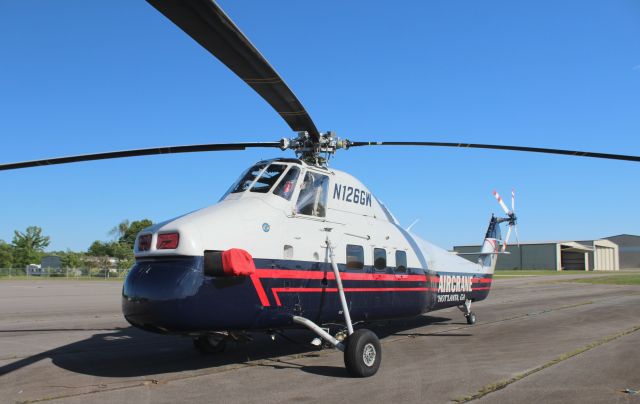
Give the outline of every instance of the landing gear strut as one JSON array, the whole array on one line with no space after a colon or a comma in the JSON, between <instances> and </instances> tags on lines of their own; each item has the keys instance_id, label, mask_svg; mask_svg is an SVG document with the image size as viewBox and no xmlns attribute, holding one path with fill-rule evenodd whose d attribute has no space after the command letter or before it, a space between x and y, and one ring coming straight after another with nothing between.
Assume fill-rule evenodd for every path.
<instances>
[{"instance_id":1,"label":"landing gear strut","mask_svg":"<svg viewBox=\"0 0 640 404\"><path fill-rule=\"evenodd\" d=\"M471 311L471 300L467 299L463 305L457 307L464 313L465 319L466 317L467 324L472 325L476 323L476 317L475 313Z\"/></svg>"},{"instance_id":2,"label":"landing gear strut","mask_svg":"<svg viewBox=\"0 0 640 404\"><path fill-rule=\"evenodd\" d=\"M381 362L381 344L375 333L366 329L359 329L354 332L351 320L349 310L341 280L340 273L336 263L331 242L327 236L326 244L334 273L348 335L344 342L341 342L312 321L306 318L298 316L293 316L292 319L294 323L304 326L315 332L318 336L326 341L336 348L344 352L344 361L346 369L351 376L358 377L368 377L373 375L377 372Z\"/></svg>"}]
</instances>

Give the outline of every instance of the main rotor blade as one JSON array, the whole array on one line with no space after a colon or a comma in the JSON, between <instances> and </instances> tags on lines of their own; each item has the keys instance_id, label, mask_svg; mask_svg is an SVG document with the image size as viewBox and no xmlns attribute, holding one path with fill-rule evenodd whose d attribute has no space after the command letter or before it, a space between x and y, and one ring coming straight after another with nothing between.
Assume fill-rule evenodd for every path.
<instances>
[{"instance_id":1,"label":"main rotor blade","mask_svg":"<svg viewBox=\"0 0 640 404\"><path fill-rule=\"evenodd\" d=\"M569 150L544 148L517 146L483 144L465 143L434 142L352 142L349 147L366 146L423 146L446 147L473 148L518 151L575 156L629 161L640 162L640 156L614 154L593 152Z\"/></svg>"},{"instance_id":2,"label":"main rotor blade","mask_svg":"<svg viewBox=\"0 0 640 404\"><path fill-rule=\"evenodd\" d=\"M252 143L212 144L173 146L129 150L109 152L63 157L21 162L13 163L0 164L0 171L32 167L88 161L120 158L161 154L170 154L200 152L220 151L243 150L247 148L279 148L281 143L275 142L256 142Z\"/></svg>"},{"instance_id":3,"label":"main rotor blade","mask_svg":"<svg viewBox=\"0 0 640 404\"><path fill-rule=\"evenodd\" d=\"M307 112L292 91L255 47L216 3L212 0L146 0L154 7L217 58L251 87L274 108L294 131L307 131L315 143L319 141L319 132Z\"/></svg>"}]
</instances>

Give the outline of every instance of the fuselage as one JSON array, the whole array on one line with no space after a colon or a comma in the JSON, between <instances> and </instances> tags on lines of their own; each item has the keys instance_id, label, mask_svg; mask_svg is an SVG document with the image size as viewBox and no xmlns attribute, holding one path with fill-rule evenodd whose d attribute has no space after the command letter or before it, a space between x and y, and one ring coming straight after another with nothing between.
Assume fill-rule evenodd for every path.
<instances>
[{"instance_id":1,"label":"fuselage","mask_svg":"<svg viewBox=\"0 0 640 404\"><path fill-rule=\"evenodd\" d=\"M153 331L171 333L196 333L229 330L272 329L292 326L292 315L304 316L318 323L342 322L342 312L327 247L327 239L332 245L344 286L352 320L362 321L411 316L463 303L467 299L476 301L486 298L490 287L493 268L470 262L436 247L403 229L388 211L361 182L345 172L308 165L296 159L278 159L258 163L245 172L217 204L151 227L141 232L135 244L136 261L123 286L123 312L130 324ZM232 249L245 250L253 259L256 271L244 276L208 276L204 270L204 251L226 251Z\"/></svg>"}]
</instances>

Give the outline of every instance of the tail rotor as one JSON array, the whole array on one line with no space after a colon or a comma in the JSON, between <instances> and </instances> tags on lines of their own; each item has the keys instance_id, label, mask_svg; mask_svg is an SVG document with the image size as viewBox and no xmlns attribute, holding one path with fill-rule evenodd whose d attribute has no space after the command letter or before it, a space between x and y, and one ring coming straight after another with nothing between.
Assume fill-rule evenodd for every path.
<instances>
[{"instance_id":1,"label":"tail rotor","mask_svg":"<svg viewBox=\"0 0 640 404\"><path fill-rule=\"evenodd\" d=\"M502 218L498 218L497 221L499 223L508 222L508 229L507 234L504 240L502 248L502 252L505 252L507 246L512 232L512 230L515 234L517 244L519 247L519 237L517 227L517 218L515 214L515 190L512 190L511 197L511 210L509 210L504 202L498 193L494 189L493 194L499 204L507 216L508 217Z\"/></svg>"}]
</instances>

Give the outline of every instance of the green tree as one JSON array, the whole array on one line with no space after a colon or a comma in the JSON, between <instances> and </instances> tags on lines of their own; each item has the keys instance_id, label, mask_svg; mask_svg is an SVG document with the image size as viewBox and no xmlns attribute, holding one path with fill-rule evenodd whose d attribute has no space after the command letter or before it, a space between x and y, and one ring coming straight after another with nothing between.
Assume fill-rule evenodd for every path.
<instances>
[{"instance_id":1,"label":"green tree","mask_svg":"<svg viewBox=\"0 0 640 404\"><path fill-rule=\"evenodd\" d=\"M126 232L129 228L130 227L130 223L128 219L125 219L116 226L110 230L109 235L112 235L117 240L124 236Z\"/></svg>"},{"instance_id":2,"label":"green tree","mask_svg":"<svg viewBox=\"0 0 640 404\"><path fill-rule=\"evenodd\" d=\"M145 219L137 221L130 222L127 220L123 220L108 233L111 235L117 237L117 241L111 241L105 242L97 240L92 243L87 252L87 255L102 258L109 257L118 259L117 269L126 269L132 266L135 260L133 250L134 245L137 234L142 230L152 225L152 221ZM90 265L95 266L95 261L91 261Z\"/></svg>"},{"instance_id":3,"label":"green tree","mask_svg":"<svg viewBox=\"0 0 640 404\"><path fill-rule=\"evenodd\" d=\"M126 269L132 266L134 262L134 254L132 246L122 243L115 243L112 248L113 256L118 259L117 269Z\"/></svg>"},{"instance_id":4,"label":"green tree","mask_svg":"<svg viewBox=\"0 0 640 404\"><path fill-rule=\"evenodd\" d=\"M76 268L80 268L83 266L83 262L84 254L68 250L64 252L58 252L54 255L58 255L60 258L62 268L71 269Z\"/></svg>"},{"instance_id":5,"label":"green tree","mask_svg":"<svg viewBox=\"0 0 640 404\"><path fill-rule=\"evenodd\" d=\"M118 242L122 244L128 245L130 249L133 249L136 237L139 232L148 227L153 225L152 221L148 219L144 219L137 221L131 222L122 235L119 239ZM119 225L121 225L125 222L123 222Z\"/></svg>"},{"instance_id":6,"label":"green tree","mask_svg":"<svg viewBox=\"0 0 640 404\"><path fill-rule=\"evenodd\" d=\"M42 235L42 229L37 226L28 226L25 232L15 231L12 242L14 249L14 265L21 268L31 263L35 263L40 261L44 248L48 246L50 242L50 237Z\"/></svg>"},{"instance_id":7,"label":"green tree","mask_svg":"<svg viewBox=\"0 0 640 404\"><path fill-rule=\"evenodd\" d=\"M13 263L13 247L2 240L0 240L0 268L11 268Z\"/></svg>"},{"instance_id":8,"label":"green tree","mask_svg":"<svg viewBox=\"0 0 640 404\"><path fill-rule=\"evenodd\" d=\"M112 253L111 244L113 243L103 242L96 239L91 245L87 251L88 255L99 257L102 256L110 256Z\"/></svg>"}]
</instances>

